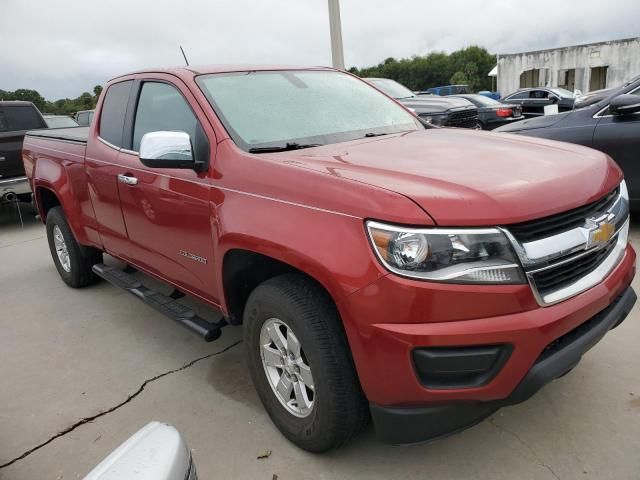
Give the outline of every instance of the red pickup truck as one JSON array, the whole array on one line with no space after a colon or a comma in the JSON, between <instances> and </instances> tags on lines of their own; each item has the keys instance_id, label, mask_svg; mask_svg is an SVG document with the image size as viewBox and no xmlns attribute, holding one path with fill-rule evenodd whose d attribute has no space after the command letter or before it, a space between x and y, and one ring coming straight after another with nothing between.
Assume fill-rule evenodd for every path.
<instances>
[{"instance_id":1,"label":"red pickup truck","mask_svg":"<svg viewBox=\"0 0 640 480\"><path fill-rule=\"evenodd\" d=\"M223 324L242 325L248 363L256 389L269 415L285 436L305 450L322 451L344 444L372 418L379 437L389 442L403 444L437 438L477 423L500 407L524 401L547 383L571 370L587 350L623 321L637 299L630 285L635 272L635 252L627 242L629 223L628 193L621 171L606 155L584 147L537 139L445 128L424 128L414 114L357 77L327 68L286 68L250 66L142 71L113 79L103 91L91 127L28 133L22 159L47 231L53 262L65 283L80 288L102 277L211 341L219 336ZM219 310L219 321L205 321L179 301L186 293ZM140 284L131 270L139 270L172 286L173 294L164 294ZM103 252L128 264L126 271L103 263Z\"/></svg>"}]
</instances>

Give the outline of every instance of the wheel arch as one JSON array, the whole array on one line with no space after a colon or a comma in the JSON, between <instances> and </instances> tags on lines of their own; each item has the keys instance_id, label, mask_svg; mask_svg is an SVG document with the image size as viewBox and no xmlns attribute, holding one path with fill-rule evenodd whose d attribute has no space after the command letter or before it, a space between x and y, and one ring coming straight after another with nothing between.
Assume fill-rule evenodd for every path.
<instances>
[{"instance_id":1,"label":"wheel arch","mask_svg":"<svg viewBox=\"0 0 640 480\"><path fill-rule=\"evenodd\" d=\"M271 278L289 273L295 273L303 276L311 281L326 293L339 312L339 287L331 282L326 275L318 274L317 269L301 268L304 264L295 265L282 259L251 249L236 247L227 250L223 256L221 272L221 278L223 305L231 324L241 324L247 299L251 293L258 285Z\"/></svg>"}]
</instances>

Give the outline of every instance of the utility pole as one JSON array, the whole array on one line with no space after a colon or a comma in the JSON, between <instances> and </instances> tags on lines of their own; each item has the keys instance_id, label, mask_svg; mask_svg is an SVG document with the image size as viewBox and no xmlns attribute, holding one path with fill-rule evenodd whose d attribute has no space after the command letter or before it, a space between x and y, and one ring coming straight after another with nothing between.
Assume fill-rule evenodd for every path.
<instances>
[{"instance_id":1,"label":"utility pole","mask_svg":"<svg viewBox=\"0 0 640 480\"><path fill-rule=\"evenodd\" d=\"M342 38L340 14L339 0L328 0L329 14L330 25L331 47L333 68L345 70Z\"/></svg>"}]
</instances>

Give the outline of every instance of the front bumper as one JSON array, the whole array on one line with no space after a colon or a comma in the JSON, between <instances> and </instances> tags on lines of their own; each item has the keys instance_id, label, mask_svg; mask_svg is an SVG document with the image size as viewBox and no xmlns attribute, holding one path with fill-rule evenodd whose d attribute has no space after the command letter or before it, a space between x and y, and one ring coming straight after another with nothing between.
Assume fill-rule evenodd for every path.
<instances>
[{"instance_id":1,"label":"front bumper","mask_svg":"<svg viewBox=\"0 0 640 480\"><path fill-rule=\"evenodd\" d=\"M393 443L413 443L456 431L478 422L501 406L523 401L549 381L564 373L577 363L581 355L592 346L612 327L622 321L635 301L635 294L628 289L635 274L635 251L628 245L620 262L599 284L571 298L547 307L539 307L529 285L505 285L489 286L442 284L412 280L389 274L349 296L348 303L341 312L362 388L371 405L372 415L380 436ZM420 380L413 354L418 349L443 349L491 346L508 346L509 355L497 372L483 381L462 388L449 385L433 387ZM600 318L598 329L575 347L542 363L551 347L594 318ZM607 312L605 321L601 319L602 312Z\"/></svg>"},{"instance_id":2,"label":"front bumper","mask_svg":"<svg viewBox=\"0 0 640 480\"><path fill-rule=\"evenodd\" d=\"M22 177L4 178L0 178L0 198L1 198L8 193L13 193L17 195L23 194L27 194L31 193L31 188L28 181L27 177L23 176Z\"/></svg>"},{"instance_id":3,"label":"front bumper","mask_svg":"<svg viewBox=\"0 0 640 480\"><path fill-rule=\"evenodd\" d=\"M371 405L371 412L378 436L381 440L395 444L408 444L421 442L451 434L474 425L490 415L498 408L523 402L529 398L547 383L565 374L578 364L583 354L596 344L611 329L615 328L626 318L636 301L636 294L629 286L625 292L608 307L549 346L540 356L512 393L505 399L487 402L462 402L418 408L399 408Z\"/></svg>"}]
</instances>

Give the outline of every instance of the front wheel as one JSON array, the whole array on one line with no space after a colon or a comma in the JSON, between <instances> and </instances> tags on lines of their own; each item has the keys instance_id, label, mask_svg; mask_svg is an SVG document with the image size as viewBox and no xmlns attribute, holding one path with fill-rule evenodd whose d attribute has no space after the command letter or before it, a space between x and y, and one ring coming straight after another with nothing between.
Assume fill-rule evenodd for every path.
<instances>
[{"instance_id":1,"label":"front wheel","mask_svg":"<svg viewBox=\"0 0 640 480\"><path fill-rule=\"evenodd\" d=\"M96 249L78 244L67 222L61 207L53 207L46 215L46 229L49 246L54 263L63 281L72 287L79 288L96 282L99 278L91 271L94 264L102 262L102 252Z\"/></svg>"},{"instance_id":2,"label":"front wheel","mask_svg":"<svg viewBox=\"0 0 640 480\"><path fill-rule=\"evenodd\" d=\"M338 312L326 292L313 282L301 275L287 274L269 280L258 286L248 298L244 316L244 340L251 375L258 394L273 422L288 439L305 450L320 452L341 446L362 430L369 418L368 406L360 387Z\"/></svg>"}]
</instances>

